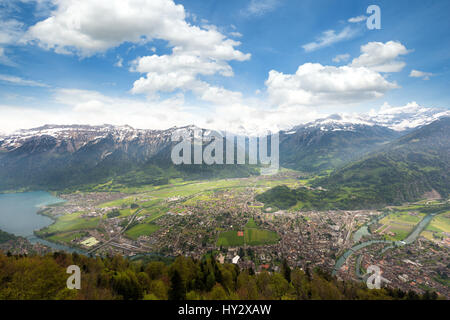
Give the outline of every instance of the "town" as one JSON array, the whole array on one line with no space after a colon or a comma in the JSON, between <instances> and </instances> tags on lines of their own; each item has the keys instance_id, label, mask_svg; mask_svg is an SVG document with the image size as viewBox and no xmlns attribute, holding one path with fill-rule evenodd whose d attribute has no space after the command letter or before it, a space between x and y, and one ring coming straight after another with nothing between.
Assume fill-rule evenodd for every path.
<instances>
[{"instance_id":1,"label":"town","mask_svg":"<svg viewBox=\"0 0 450 320\"><path fill-rule=\"evenodd\" d=\"M279 271L284 260L292 267L299 267L306 270L318 267L343 279L364 280L364 271L371 263L380 266L384 277L388 278L394 287L421 292L433 288L442 295L449 297L448 270L450 256L448 231L439 232L424 230L417 240L406 246L395 246L391 248L385 243L375 243L351 254L336 271L337 260L356 245L368 241L384 241L392 244L408 227L412 228L425 214L403 209L401 215L392 208L381 210L359 210L355 211L337 210L320 211L282 210L268 207L254 199L257 195L273 185L284 184L298 187L302 185L301 177L292 172L282 172L276 175L224 180L219 182L202 181L175 183L171 186L159 186L131 194L98 192L61 195L67 202L44 208L40 213L55 218L55 224L36 232L36 235L50 241L76 248L87 254L106 255L118 254L133 257L150 253L168 257L183 255L199 259L212 253L220 263L228 262L236 264L242 269L251 269L256 272L267 271ZM448 212L443 214L441 219L449 219ZM409 224L398 219L415 222Z\"/></svg>"}]
</instances>

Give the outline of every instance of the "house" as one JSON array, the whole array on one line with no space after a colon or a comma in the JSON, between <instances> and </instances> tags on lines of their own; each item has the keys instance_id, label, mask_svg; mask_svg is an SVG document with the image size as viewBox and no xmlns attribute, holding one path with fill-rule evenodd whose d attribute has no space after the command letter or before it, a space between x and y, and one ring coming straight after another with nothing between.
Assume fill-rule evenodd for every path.
<instances>
[{"instance_id":1,"label":"house","mask_svg":"<svg viewBox=\"0 0 450 320\"><path fill-rule=\"evenodd\" d=\"M233 265L234 264L237 264L240 258L240 256L236 255L232 260Z\"/></svg>"},{"instance_id":2,"label":"house","mask_svg":"<svg viewBox=\"0 0 450 320\"><path fill-rule=\"evenodd\" d=\"M218 259L219 263L223 264L224 262L225 257L224 257L222 253L221 253L217 256L217 261Z\"/></svg>"}]
</instances>

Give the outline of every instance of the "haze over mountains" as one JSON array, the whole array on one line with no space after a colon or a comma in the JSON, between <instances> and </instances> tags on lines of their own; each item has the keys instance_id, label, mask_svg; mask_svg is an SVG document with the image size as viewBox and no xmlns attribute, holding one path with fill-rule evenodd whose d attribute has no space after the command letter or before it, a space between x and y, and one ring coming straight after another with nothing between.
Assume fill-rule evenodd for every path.
<instances>
[{"instance_id":1,"label":"haze over mountains","mask_svg":"<svg viewBox=\"0 0 450 320\"><path fill-rule=\"evenodd\" d=\"M103 183L113 178L123 184L162 184L175 177L193 178L241 177L256 173L254 169L244 166L194 166L175 166L170 163L170 152L172 147L171 136L176 127L165 130L147 130L135 129L128 126L47 125L34 129L20 130L12 134L0 137L0 190L35 189L41 188L48 189L72 188L88 184ZM280 166L319 175L326 170L340 169L354 172L355 167L345 166L371 153L395 149L397 145L404 147L404 139L414 133L419 134L431 123L450 114L449 111L411 106L408 110L389 110L382 116L382 111L372 118L367 115L361 115L351 118L347 115L334 115L280 132ZM445 153L445 140L449 138L448 127L443 127L440 138L443 142L439 145L428 143L418 146L420 150L429 155ZM408 199L415 197L422 191L440 187L423 180L423 184L401 198ZM325 184L348 183L343 177L348 177L347 173L340 177L337 173L331 175ZM438 179L440 185L448 180L448 176L443 175ZM428 162L433 160L429 158L423 157L417 160ZM194 130L196 126L188 126L187 130ZM442 169L446 166L438 164L436 168ZM367 177L361 177L365 182ZM403 149L401 154L406 155Z\"/></svg>"}]
</instances>

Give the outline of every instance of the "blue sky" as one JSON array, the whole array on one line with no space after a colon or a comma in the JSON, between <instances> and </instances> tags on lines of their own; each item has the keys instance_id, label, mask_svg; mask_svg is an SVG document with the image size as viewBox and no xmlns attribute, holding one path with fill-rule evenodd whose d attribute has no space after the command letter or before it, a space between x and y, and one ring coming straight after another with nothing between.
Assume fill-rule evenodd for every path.
<instances>
[{"instance_id":1,"label":"blue sky","mask_svg":"<svg viewBox=\"0 0 450 320\"><path fill-rule=\"evenodd\" d=\"M143 128L162 128L190 123L219 128L240 127L252 130L263 127L284 128L335 112L360 113L386 106L404 106L413 101L422 106L448 109L450 100L450 34L450 1L287 1L263 0L259 1L167 0L104 0L86 1L64 0L0 0L0 110L2 117L0 130L5 131L51 123L127 124ZM368 30L365 20L367 6L375 4L381 8L381 30Z\"/></svg>"}]
</instances>

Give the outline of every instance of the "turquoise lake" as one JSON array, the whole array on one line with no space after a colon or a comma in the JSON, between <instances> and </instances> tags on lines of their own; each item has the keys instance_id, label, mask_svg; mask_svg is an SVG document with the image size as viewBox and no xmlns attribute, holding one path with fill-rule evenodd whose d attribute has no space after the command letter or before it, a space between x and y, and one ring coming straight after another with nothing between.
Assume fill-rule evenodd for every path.
<instances>
[{"instance_id":1,"label":"turquoise lake","mask_svg":"<svg viewBox=\"0 0 450 320\"><path fill-rule=\"evenodd\" d=\"M50 218L37 214L38 210L43 206L65 201L54 196L47 192L38 191L36 192L31 192L8 194L0 194L0 229L18 236L29 237L33 236L33 231L47 226L53 223L53 222Z\"/></svg>"}]
</instances>

